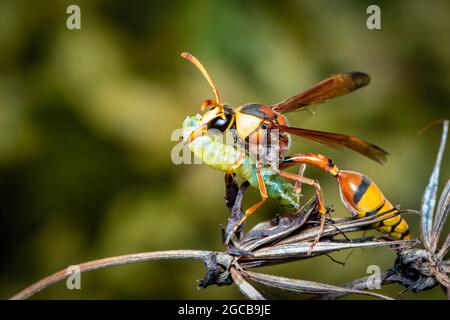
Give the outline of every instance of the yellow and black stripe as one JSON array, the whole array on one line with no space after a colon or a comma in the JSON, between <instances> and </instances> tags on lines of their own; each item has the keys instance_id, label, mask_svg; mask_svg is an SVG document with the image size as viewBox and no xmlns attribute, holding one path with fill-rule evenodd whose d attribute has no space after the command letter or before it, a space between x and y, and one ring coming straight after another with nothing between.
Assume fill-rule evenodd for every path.
<instances>
[{"instance_id":1,"label":"yellow and black stripe","mask_svg":"<svg viewBox=\"0 0 450 320\"><path fill-rule=\"evenodd\" d=\"M356 172L346 171L340 170L336 177L339 182L341 197L348 210L350 210L357 218L361 218L372 215L384 215L391 214L397 211L393 205L388 201L375 183L368 178ZM388 235L392 238L406 240L410 239L409 227L406 221L399 215L377 223L374 226L377 230Z\"/></svg>"}]
</instances>

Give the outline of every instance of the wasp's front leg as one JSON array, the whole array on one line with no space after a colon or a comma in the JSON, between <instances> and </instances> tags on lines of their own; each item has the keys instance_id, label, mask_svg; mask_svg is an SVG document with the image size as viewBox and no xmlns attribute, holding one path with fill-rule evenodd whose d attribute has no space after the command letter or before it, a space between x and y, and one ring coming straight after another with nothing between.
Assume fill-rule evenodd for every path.
<instances>
[{"instance_id":1,"label":"wasp's front leg","mask_svg":"<svg viewBox=\"0 0 450 320\"><path fill-rule=\"evenodd\" d=\"M226 174L232 174L236 168L238 168L242 163L245 157L245 153L241 152L238 157L236 161L226 170Z\"/></svg>"}]
</instances>

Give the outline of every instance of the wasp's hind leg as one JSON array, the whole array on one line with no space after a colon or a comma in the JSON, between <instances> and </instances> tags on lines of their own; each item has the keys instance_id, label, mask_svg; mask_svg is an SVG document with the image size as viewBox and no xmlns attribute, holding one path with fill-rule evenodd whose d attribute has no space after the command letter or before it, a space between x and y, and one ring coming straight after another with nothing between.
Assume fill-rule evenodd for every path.
<instances>
[{"instance_id":1,"label":"wasp's hind leg","mask_svg":"<svg viewBox=\"0 0 450 320\"><path fill-rule=\"evenodd\" d=\"M281 176L290 180L292 180L300 184L306 184L314 187L316 194L318 202L318 207L319 213L323 214L327 213L327 210L324 203L323 193L321 189L320 185L317 181L300 175L282 171L283 170L277 170L277 173Z\"/></svg>"},{"instance_id":2,"label":"wasp's hind leg","mask_svg":"<svg viewBox=\"0 0 450 320\"><path fill-rule=\"evenodd\" d=\"M241 152L235 162L226 170L226 174L232 174L243 162L245 158L245 153L243 152Z\"/></svg>"},{"instance_id":3,"label":"wasp's hind leg","mask_svg":"<svg viewBox=\"0 0 450 320\"><path fill-rule=\"evenodd\" d=\"M301 194L302 184L301 182L296 181L294 188L294 192L298 194L299 195ZM301 163L298 174L300 176L304 176L304 173L306 168L306 164L303 163L302 165Z\"/></svg>"},{"instance_id":4,"label":"wasp's hind leg","mask_svg":"<svg viewBox=\"0 0 450 320\"><path fill-rule=\"evenodd\" d=\"M297 183L310 185L315 188L318 204L318 210L320 214L320 226L319 233L310 246L310 251L316 245L323 233L325 221L325 215L327 212L324 202L323 193L321 189L320 184L315 180L302 176L295 174L289 173L278 169L277 172L280 176L296 182Z\"/></svg>"},{"instance_id":5,"label":"wasp's hind leg","mask_svg":"<svg viewBox=\"0 0 450 320\"><path fill-rule=\"evenodd\" d=\"M310 185L315 188L317 197L319 213L321 214L320 229L319 233L311 245L311 250L319 240L323 232L325 221L325 214L329 212L325 206L323 195L321 188L318 182L310 178L303 177L303 173L307 164L314 166L326 171L335 176L339 171L331 159L327 157L317 154L308 153L306 154L297 154L292 156L288 156L283 159L278 168L277 171L279 175L296 182L295 187L296 191L300 189L302 183ZM299 165L300 165L299 175L288 173L281 170L294 165Z\"/></svg>"},{"instance_id":6,"label":"wasp's hind leg","mask_svg":"<svg viewBox=\"0 0 450 320\"><path fill-rule=\"evenodd\" d=\"M325 171L336 178L338 183L341 200L348 211L356 218L362 218L373 214L384 215L395 210L394 206L387 200L379 188L372 180L358 172L339 170L332 160L326 156L317 154L308 153L306 154L298 154L284 158L279 167L283 169L296 164L309 164ZM406 240L410 238L408 223L400 216L396 216L382 221L373 226L379 231L383 233L388 234L393 238Z\"/></svg>"},{"instance_id":7,"label":"wasp's hind leg","mask_svg":"<svg viewBox=\"0 0 450 320\"><path fill-rule=\"evenodd\" d=\"M319 213L326 213L327 211L325 207L322 192L319 184L317 181L307 178L303 177L303 173L307 164L317 167L327 172L336 177L340 171L336 166L332 160L325 156L320 155L318 154L308 153L306 154L297 154L292 156L288 156L283 159L279 166L280 167L275 169L280 175L292 180L296 181L296 191L301 185L301 183L305 183L313 186L316 190L317 197L319 202ZM289 173L282 171L282 170L294 165L300 165L300 175Z\"/></svg>"}]
</instances>

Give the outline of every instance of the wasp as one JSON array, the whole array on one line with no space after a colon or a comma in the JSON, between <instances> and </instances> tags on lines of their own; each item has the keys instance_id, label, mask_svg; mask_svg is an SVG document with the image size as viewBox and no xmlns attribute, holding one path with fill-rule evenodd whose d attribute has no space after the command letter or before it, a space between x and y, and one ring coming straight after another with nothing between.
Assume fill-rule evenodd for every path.
<instances>
[{"instance_id":1,"label":"wasp","mask_svg":"<svg viewBox=\"0 0 450 320\"><path fill-rule=\"evenodd\" d=\"M228 241L246 218L258 209L269 198L277 199L284 206L299 208L298 197L302 184L311 185L315 190L321 221L320 226L322 231L327 211L321 186L316 180L303 176L306 164L316 167L335 177L338 185L341 200L348 211L357 218L373 215L391 214L396 210L379 188L371 179L357 172L340 170L330 158L322 154L304 153L288 155L291 135L306 138L330 147L346 147L382 164L386 162L388 153L379 147L354 136L350 135L290 127L284 113L305 109L312 105L347 94L367 85L371 78L363 72L351 72L332 75L295 96L273 105L267 105L256 103L247 103L234 109L226 104L222 104L218 90L208 73L199 60L187 52L180 55L194 64L204 76L213 90L216 99L205 100L201 106L202 111L206 110L205 114L186 118L183 124L183 139L194 154L206 164L229 174L234 173L246 180L260 192L261 200L247 209L228 237ZM395 239L409 239L409 226L400 215L376 223L375 228ZM209 134L211 128L221 133L232 132L235 143L231 145L224 143L216 134ZM283 171L293 165L300 165L299 174ZM311 247L320 240L320 235L312 242ZM277 131L276 140L272 136L273 131Z\"/></svg>"}]
</instances>

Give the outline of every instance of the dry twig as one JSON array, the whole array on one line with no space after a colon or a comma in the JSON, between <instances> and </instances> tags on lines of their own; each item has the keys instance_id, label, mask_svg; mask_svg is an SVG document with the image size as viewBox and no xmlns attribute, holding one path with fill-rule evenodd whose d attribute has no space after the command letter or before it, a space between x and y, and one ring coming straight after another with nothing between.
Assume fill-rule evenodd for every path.
<instances>
[{"instance_id":1,"label":"dry twig","mask_svg":"<svg viewBox=\"0 0 450 320\"><path fill-rule=\"evenodd\" d=\"M283 263L295 260L304 259L340 250L368 247L386 247L411 246L415 245L416 241L390 241L373 239L351 240L338 241L333 239L335 235L364 229L381 219L387 219L393 215L358 220L350 219L338 219L327 224L321 241L311 250L310 243L316 236L319 231L315 217L317 217L317 207L314 201L310 206L295 215L283 216L268 221L262 222L246 233L240 230L238 240L231 243L228 247L226 252L216 252L201 250L180 250L140 253L107 258L87 262L77 265L81 273L107 267L142 262L161 260L180 260L193 259L203 261L207 268L206 276L199 282L199 287L205 288L212 284L223 285L236 284L241 292L249 299L265 299L263 295L246 280L257 282L266 286L299 293L322 294L331 293L343 295L350 294L362 294L387 299L391 298L382 295L350 288L340 287L308 281L281 277L252 272L248 269L265 265ZM67 268L45 278L16 294L10 299L26 299L47 287L66 278L71 275ZM244 183L241 188L231 185L227 185L227 203L231 212L230 224L237 220L242 213L241 207L243 195L248 185ZM229 183L236 184L232 178L227 177Z\"/></svg>"}]
</instances>

